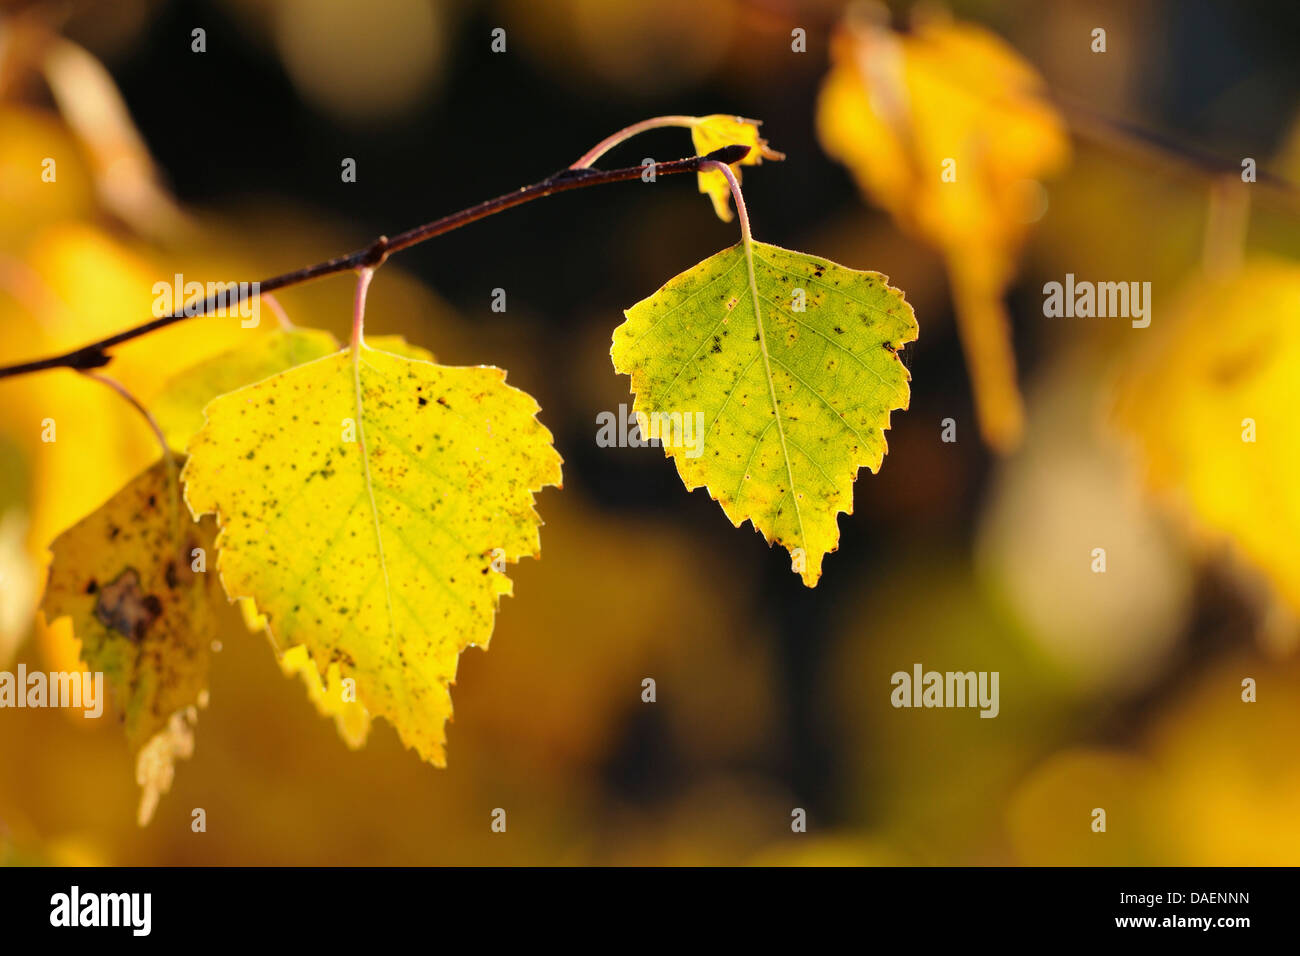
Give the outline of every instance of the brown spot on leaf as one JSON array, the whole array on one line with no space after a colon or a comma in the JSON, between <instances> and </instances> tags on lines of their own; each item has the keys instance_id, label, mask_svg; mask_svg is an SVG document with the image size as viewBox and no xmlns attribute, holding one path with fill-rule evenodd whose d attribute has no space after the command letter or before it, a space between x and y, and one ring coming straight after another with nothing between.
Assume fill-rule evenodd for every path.
<instances>
[{"instance_id":1,"label":"brown spot on leaf","mask_svg":"<svg viewBox=\"0 0 1300 956\"><path fill-rule=\"evenodd\" d=\"M117 631L132 640L140 641L153 622L162 615L162 604L156 596L141 594L139 573L133 568L128 568L111 583L101 588L94 609L94 615L104 626Z\"/></svg>"}]
</instances>

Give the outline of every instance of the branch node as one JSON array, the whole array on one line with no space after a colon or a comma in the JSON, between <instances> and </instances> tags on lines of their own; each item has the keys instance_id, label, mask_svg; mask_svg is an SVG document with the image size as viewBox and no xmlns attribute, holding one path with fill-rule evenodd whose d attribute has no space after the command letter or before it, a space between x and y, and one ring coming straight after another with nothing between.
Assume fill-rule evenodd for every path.
<instances>
[{"instance_id":1,"label":"branch node","mask_svg":"<svg viewBox=\"0 0 1300 956\"><path fill-rule=\"evenodd\" d=\"M109 364L112 360L112 356L101 347L97 345L92 345L79 350L69 356L66 365L72 369L82 371L101 368Z\"/></svg>"},{"instance_id":2,"label":"branch node","mask_svg":"<svg viewBox=\"0 0 1300 956\"><path fill-rule=\"evenodd\" d=\"M361 260L358 264L358 268L376 269L386 261L389 253L389 240L387 236L381 235L370 246Z\"/></svg>"}]
</instances>

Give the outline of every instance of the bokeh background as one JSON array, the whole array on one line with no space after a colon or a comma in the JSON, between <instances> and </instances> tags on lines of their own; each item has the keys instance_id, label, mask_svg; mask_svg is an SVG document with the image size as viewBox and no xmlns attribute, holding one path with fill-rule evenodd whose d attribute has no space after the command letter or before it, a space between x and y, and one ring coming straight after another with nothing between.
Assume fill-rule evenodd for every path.
<instances>
[{"instance_id":1,"label":"bokeh background","mask_svg":"<svg viewBox=\"0 0 1300 956\"><path fill-rule=\"evenodd\" d=\"M887 274L914 306L922 333L910 352L912 407L894 414L881 474L862 473L820 586L809 591L751 528L733 529L704 491L688 494L660 450L597 447L595 416L631 399L608 354L621 311L737 237L684 176L584 190L523 207L412 249L384 265L372 286L367 331L403 333L451 364L497 364L537 399L565 462L564 490L541 494L542 558L516 567L489 651L463 654L445 771L424 765L380 722L363 750L351 752L231 609L195 743L148 827L137 827L133 763L118 727L53 710L0 711L0 861L109 864L891 863L906 864L1294 864L1300 861L1300 670L1295 655L1300 594L1300 202L1300 9L1293 3L1103 1L891 3L889 26L831 0L447 0L120 1L0 3L0 363L63 350L147 319L158 278L262 278L325 258L554 173L610 132L651 115L729 113L757 118L785 161L745 170L745 197L760 238ZM853 134L819 112L819 96L847 38L846 15L878 24L874 49L910 52L916 22L954 25L1042 79L1029 93L968 50L915 67L984 100L956 118L916 88L916 138L979 134L980 154L1033 170L1036 145L1013 138L1021 94L1043 104L1064 139L1029 212L991 238L971 230L946 238L925 222L921 185L877 195L834 143ZM149 431L108 389L63 370L0 382L0 669L74 667L76 643L34 622L49 541L157 457ZM985 306L1008 315L1026 416L1020 441L983 441L958 328L953 262L981 261L993 248L1006 260ZM239 342L238 320L200 320L120 348L111 371L147 400L175 370ZM891 708L889 676L918 662L931 669L1000 671L1002 714ZM1153 283L1153 323L1043 317L1041 285L1065 276ZM352 282L339 276L278 296L295 323L347 333ZM665 129L621 148L606 164L691 155L685 132ZM57 186L39 182L43 156L59 156ZM1256 159L1261 182L1241 188L1241 158ZM57 444L38 441L45 416L59 420ZM1261 423L1256 444L1240 440L1244 417ZM357 182L340 182L342 158L357 159ZM792 809L807 810L808 833L791 833ZM1090 571L1094 547L1107 548L1108 572ZM1091 832L1092 808L1107 809L1107 833ZM641 702L642 678L657 680L658 702ZM192 808L206 809L207 832L190 832ZM507 833L490 832L495 807L508 811ZM506 29L507 53L490 51L493 28ZM1106 53L1091 52L1094 27L1107 30ZM191 53L193 28L206 30L206 53ZM496 287L509 295L505 314L489 308ZM1246 677L1258 682L1258 702L1240 699ZM806 30L806 52L791 51L793 29Z\"/></svg>"}]
</instances>

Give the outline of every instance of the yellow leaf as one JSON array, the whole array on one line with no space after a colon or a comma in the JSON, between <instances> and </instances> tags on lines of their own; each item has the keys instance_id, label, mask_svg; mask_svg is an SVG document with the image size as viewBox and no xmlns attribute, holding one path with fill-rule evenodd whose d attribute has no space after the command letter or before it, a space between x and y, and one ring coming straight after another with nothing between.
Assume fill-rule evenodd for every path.
<instances>
[{"instance_id":1,"label":"yellow leaf","mask_svg":"<svg viewBox=\"0 0 1300 956\"><path fill-rule=\"evenodd\" d=\"M90 515L56 538L51 546L52 564L41 612L49 623L67 616L82 647L82 658L91 673L100 673L121 711L129 744L138 761L138 775L143 788L140 823L147 822L158 795L169 787L174 756L188 756L193 744L178 746L178 728L193 728L192 708L200 708L205 700L210 648L215 632L208 575L194 571L199 548L205 562L212 553L212 522L193 523L183 507L175 471L162 459L133 480Z\"/></svg>"},{"instance_id":2,"label":"yellow leaf","mask_svg":"<svg viewBox=\"0 0 1300 956\"><path fill-rule=\"evenodd\" d=\"M852 485L861 466L877 472L887 449L884 433L892 410L907 408L909 374L895 353L918 335L912 308L882 274L856 270L764 243L753 242L752 273L745 242L724 250L671 280L656 293L626 311L626 321L615 330L611 354L616 371L629 375L644 436L652 425L665 435L664 452L674 459L688 491L705 485L736 527L750 519L759 532L792 551L792 567L810 588L819 581L823 556L838 546L838 512L852 513Z\"/></svg>"},{"instance_id":3,"label":"yellow leaf","mask_svg":"<svg viewBox=\"0 0 1300 956\"><path fill-rule=\"evenodd\" d=\"M1300 387L1295 376L1300 360L1300 267L1293 263L1263 260L1248 263L1236 277L1198 282L1171 309L1168 322L1139 334L1151 336L1120 377L1116 415L1119 425L1137 438L1151 486L1172 498L1201 538L1208 542L1231 541L1240 555L1267 576L1282 599L1295 611L1300 611L1300 500Z\"/></svg>"},{"instance_id":4,"label":"yellow leaf","mask_svg":"<svg viewBox=\"0 0 1300 956\"><path fill-rule=\"evenodd\" d=\"M203 408L214 398L336 351L339 343L329 332L294 328L255 337L254 342L202 362L176 375L152 402L152 412L172 448L182 449L204 423ZM324 678L304 646L298 645L280 654L280 665L286 676L299 675L320 715L334 719L339 734L351 749L363 746L369 730L370 716L360 702L344 700L342 679L337 664L331 664ZM374 336L371 345L412 358L432 360L433 354L426 349L406 342L400 335ZM251 599L238 602L246 624L251 632L269 631L265 616L259 613Z\"/></svg>"},{"instance_id":5,"label":"yellow leaf","mask_svg":"<svg viewBox=\"0 0 1300 956\"><path fill-rule=\"evenodd\" d=\"M1001 300L1029 225L1041 211L1040 179L1062 168L1070 154L1064 124L1047 100L1043 82L1030 65L994 34L972 25L922 17L913 32L902 36L883 26L850 19L832 40L832 67L823 84L817 107L817 128L825 151L849 167L867 199L889 211L899 227L938 248L947 260L962 341L972 380L982 434L991 446L1004 451L1018 443L1024 422L1007 314Z\"/></svg>"},{"instance_id":6,"label":"yellow leaf","mask_svg":"<svg viewBox=\"0 0 1300 956\"><path fill-rule=\"evenodd\" d=\"M221 579L231 599L251 598L264 615L279 647L305 646L320 673L355 680L357 701L371 714L391 721L404 743L438 766L444 765L445 721L451 714L450 693L460 652L470 645L488 645L499 596L512 592L503 564L539 552L539 518L534 508L534 492L560 483L560 459L529 395L504 384L505 372L491 367L453 368L405 358L362 345L286 371L210 402L203 429L193 438L185 471L186 499L194 513L218 515Z\"/></svg>"},{"instance_id":7,"label":"yellow leaf","mask_svg":"<svg viewBox=\"0 0 1300 956\"><path fill-rule=\"evenodd\" d=\"M208 652L215 626L206 601L206 579L192 571L195 549L207 547L212 525L192 523L180 502L175 476L163 460L144 471L90 515L57 537L51 545L52 561L42 608L48 622L68 615L82 644L82 658L94 671L103 671L116 700L124 708L127 736L135 750L161 729L173 713L196 702L206 682Z\"/></svg>"},{"instance_id":8,"label":"yellow leaf","mask_svg":"<svg viewBox=\"0 0 1300 956\"><path fill-rule=\"evenodd\" d=\"M693 144L697 155L705 155L728 145L743 145L751 147L749 153L738 162L730 165L739 183L741 177L740 165L760 165L763 159L780 160L785 158L783 154L769 148L767 140L760 137L758 128L761 122L736 116L717 114L694 119L691 129ZM730 202L730 187L724 174L715 169L697 173L699 193L710 195L716 213L723 222L730 222L733 218Z\"/></svg>"}]
</instances>

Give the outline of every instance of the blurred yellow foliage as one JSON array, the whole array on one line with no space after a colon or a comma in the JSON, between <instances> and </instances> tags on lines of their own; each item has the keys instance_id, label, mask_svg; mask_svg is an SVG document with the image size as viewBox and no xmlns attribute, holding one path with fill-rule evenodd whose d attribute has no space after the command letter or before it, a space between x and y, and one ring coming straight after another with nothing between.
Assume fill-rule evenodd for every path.
<instances>
[{"instance_id":1,"label":"blurred yellow foliage","mask_svg":"<svg viewBox=\"0 0 1300 956\"><path fill-rule=\"evenodd\" d=\"M817 107L817 127L824 149L849 167L867 198L890 212L899 227L938 248L946 259L983 436L993 447L1004 451L1018 444L1023 426L1022 404L1016 382L1009 318L1001 299L1029 224L1042 213L1039 179L1061 169L1070 153L1064 124L1044 97L1042 79L1009 45L981 27L925 16L904 36L863 16L850 16L832 39L832 67L824 82Z\"/></svg>"},{"instance_id":2,"label":"blurred yellow foliage","mask_svg":"<svg viewBox=\"0 0 1300 956\"><path fill-rule=\"evenodd\" d=\"M1257 661L1235 660L1217 665L1160 716L1137 752L1098 749L1062 751L1029 773L1008 806L1007 825L1019 862L1031 865L1083 865L1264 866L1293 865L1300 852L1300 829L1294 809L1300 797L1300 772L1294 760L1294 742L1300 734L1300 681L1294 665L1281 671ZM1258 702L1243 702L1241 681L1252 673L1262 678ZM1106 810L1106 832L1092 831L1092 813L1096 808Z\"/></svg>"},{"instance_id":3,"label":"blurred yellow foliage","mask_svg":"<svg viewBox=\"0 0 1300 956\"><path fill-rule=\"evenodd\" d=\"M1232 277L1197 279L1168 310L1168 317L1131 357L1120 378L1115 416L1120 427L1136 437L1150 485L1171 497L1204 543L1228 540L1248 563L1264 573L1282 599L1295 611L1300 611L1300 469L1300 327L1300 265L1274 260L1253 260Z\"/></svg>"},{"instance_id":4,"label":"blurred yellow foliage","mask_svg":"<svg viewBox=\"0 0 1300 956\"><path fill-rule=\"evenodd\" d=\"M0 205L0 248L11 254L20 247L36 223L46 225L80 216L88 210L92 197L92 181L80 149L72 135L56 117L39 111L6 104L0 107ZM54 159L54 183L41 178L46 159Z\"/></svg>"}]
</instances>

